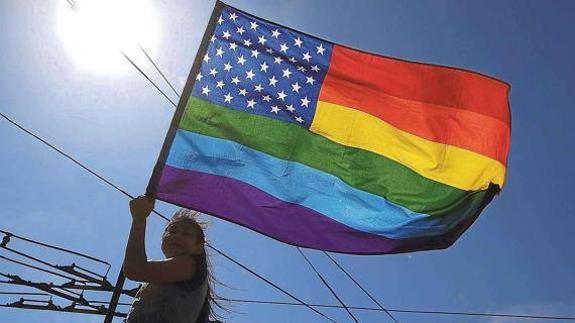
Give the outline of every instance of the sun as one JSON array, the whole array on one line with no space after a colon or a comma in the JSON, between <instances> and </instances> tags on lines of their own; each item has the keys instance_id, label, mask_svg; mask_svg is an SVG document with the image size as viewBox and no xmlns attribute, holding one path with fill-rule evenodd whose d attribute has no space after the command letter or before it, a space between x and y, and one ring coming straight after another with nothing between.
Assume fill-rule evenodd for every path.
<instances>
[{"instance_id":1,"label":"sun","mask_svg":"<svg viewBox=\"0 0 575 323\"><path fill-rule=\"evenodd\" d=\"M151 2L147 0L81 0L71 1L62 1L57 11L57 31L70 57L80 69L97 74L113 74L120 75L129 72L131 68L120 54L119 50L124 51L136 61L142 55L138 47L139 43L147 50L153 52L157 49L160 33L158 20ZM74 3L74 9L71 8L70 3Z\"/></svg>"}]
</instances>

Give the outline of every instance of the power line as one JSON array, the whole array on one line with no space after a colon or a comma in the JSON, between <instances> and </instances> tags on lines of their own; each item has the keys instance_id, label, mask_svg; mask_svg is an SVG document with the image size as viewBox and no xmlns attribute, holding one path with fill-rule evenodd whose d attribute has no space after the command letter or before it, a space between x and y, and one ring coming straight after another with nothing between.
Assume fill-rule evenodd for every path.
<instances>
[{"instance_id":1,"label":"power line","mask_svg":"<svg viewBox=\"0 0 575 323\"><path fill-rule=\"evenodd\" d=\"M360 323L357 319L333 289L315 267L303 252L301 248L300 247L296 247L299 252L311 268L316 274L320 279L322 282L328 289L337 300L344 308L346 311L352 318L356 323Z\"/></svg>"},{"instance_id":2,"label":"power line","mask_svg":"<svg viewBox=\"0 0 575 323\"><path fill-rule=\"evenodd\" d=\"M525 315L490 313L466 312L442 311L409 310L401 309L390 309L384 310L379 308L348 306L349 309L372 311L387 311L397 313L425 314L444 315L469 316L496 317L508 318L531 319L563 320L575 320L575 316L545 316ZM289 302L277 301L246 300L246 299L225 299L232 302L276 305L303 306L301 304ZM319 304L309 303L309 306L327 308L344 308L339 305Z\"/></svg>"},{"instance_id":3,"label":"power line","mask_svg":"<svg viewBox=\"0 0 575 323\"><path fill-rule=\"evenodd\" d=\"M399 323L397 319L383 307L383 305L378 302L357 280L349 273L333 258L332 258L330 254L325 251L322 252L338 267L338 268L364 292L374 303L378 305L380 309L384 311L391 319L397 323Z\"/></svg>"},{"instance_id":4,"label":"power line","mask_svg":"<svg viewBox=\"0 0 575 323\"><path fill-rule=\"evenodd\" d=\"M252 270L242 264L229 256L223 253L216 248L208 244L208 248L209 247L232 262L241 267L272 286L293 299L297 300L301 304L299 305L305 306L330 321L335 322L334 320L328 317L293 295L264 277Z\"/></svg>"},{"instance_id":5,"label":"power line","mask_svg":"<svg viewBox=\"0 0 575 323\"><path fill-rule=\"evenodd\" d=\"M171 83L160 69L158 66L147 52L143 47L142 45L138 43L138 46L154 67L159 74L161 75L164 80L169 86L173 91L178 98L180 97L180 94L179 94Z\"/></svg>"},{"instance_id":6,"label":"power line","mask_svg":"<svg viewBox=\"0 0 575 323\"><path fill-rule=\"evenodd\" d=\"M75 279L75 278L52 271L32 265L7 257L0 255L0 259L2 259L16 264L36 270L40 271L53 275L72 281L76 280ZM79 282L83 282L85 281L81 281Z\"/></svg>"},{"instance_id":7,"label":"power line","mask_svg":"<svg viewBox=\"0 0 575 323\"><path fill-rule=\"evenodd\" d=\"M60 251L72 254L79 256L107 265L108 269L106 270L109 271L111 264L107 262L97 258L78 252L68 249L48 244L21 236L5 230L0 229L0 233L4 234L10 237L12 237L34 244ZM0 115L4 116L0 111Z\"/></svg>"},{"instance_id":8,"label":"power line","mask_svg":"<svg viewBox=\"0 0 575 323\"><path fill-rule=\"evenodd\" d=\"M124 58L135 68L156 88L156 90L160 92L163 96L165 98L175 107L177 106L167 95L164 91L159 88L150 78L147 74L136 65L124 51L120 50L119 51Z\"/></svg>"}]
</instances>

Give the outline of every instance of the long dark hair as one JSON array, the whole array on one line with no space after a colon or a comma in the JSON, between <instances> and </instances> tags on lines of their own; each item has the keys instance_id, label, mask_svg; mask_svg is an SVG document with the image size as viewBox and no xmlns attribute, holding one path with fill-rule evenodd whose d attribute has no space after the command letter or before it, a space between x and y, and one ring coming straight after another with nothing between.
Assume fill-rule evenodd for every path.
<instances>
[{"instance_id":1,"label":"long dark hair","mask_svg":"<svg viewBox=\"0 0 575 323\"><path fill-rule=\"evenodd\" d=\"M199 242L201 242L203 249L202 253L199 256L199 262L197 266L206 268L206 278L208 287L205 301L196 323L210 322L210 318L214 319L217 323L223 317L215 311L216 308L227 312L228 310L221 302L222 298L218 297L214 290L215 284L220 284L214 277L213 272L213 268L206 250L206 242L205 231L209 223L200 221L198 218L200 213L198 211L182 208L176 212L168 224L168 226L176 222L184 222L193 224L197 231L197 235Z\"/></svg>"}]
</instances>

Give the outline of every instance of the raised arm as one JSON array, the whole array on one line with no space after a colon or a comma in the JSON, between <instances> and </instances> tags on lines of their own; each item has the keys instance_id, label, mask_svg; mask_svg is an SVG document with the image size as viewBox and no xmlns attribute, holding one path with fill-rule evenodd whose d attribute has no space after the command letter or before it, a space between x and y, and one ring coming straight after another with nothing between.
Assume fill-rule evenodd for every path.
<instances>
[{"instance_id":1,"label":"raised arm","mask_svg":"<svg viewBox=\"0 0 575 323\"><path fill-rule=\"evenodd\" d=\"M127 278L137 281L156 283L165 283L188 280L192 277L195 269L195 263L193 258L188 256L177 256L158 261L148 261L145 249L145 239L146 221L154 206L154 200L148 197L141 196L130 201L130 210L132 217L132 223L129 237L126 249L123 267L124 273Z\"/></svg>"}]
</instances>

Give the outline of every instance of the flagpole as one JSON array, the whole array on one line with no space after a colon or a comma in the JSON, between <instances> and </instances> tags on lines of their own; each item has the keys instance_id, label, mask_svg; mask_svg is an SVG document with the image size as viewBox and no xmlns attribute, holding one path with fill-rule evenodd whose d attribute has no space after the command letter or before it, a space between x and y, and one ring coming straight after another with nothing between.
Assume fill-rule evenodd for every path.
<instances>
[{"instance_id":1,"label":"flagpole","mask_svg":"<svg viewBox=\"0 0 575 323\"><path fill-rule=\"evenodd\" d=\"M109 304L104 322L105 323L111 323L114 317L114 316L119 299L120 296L123 289L123 287L125 280L125 276L123 272L123 267L119 272L118 276L114 290L111 298Z\"/></svg>"}]
</instances>

